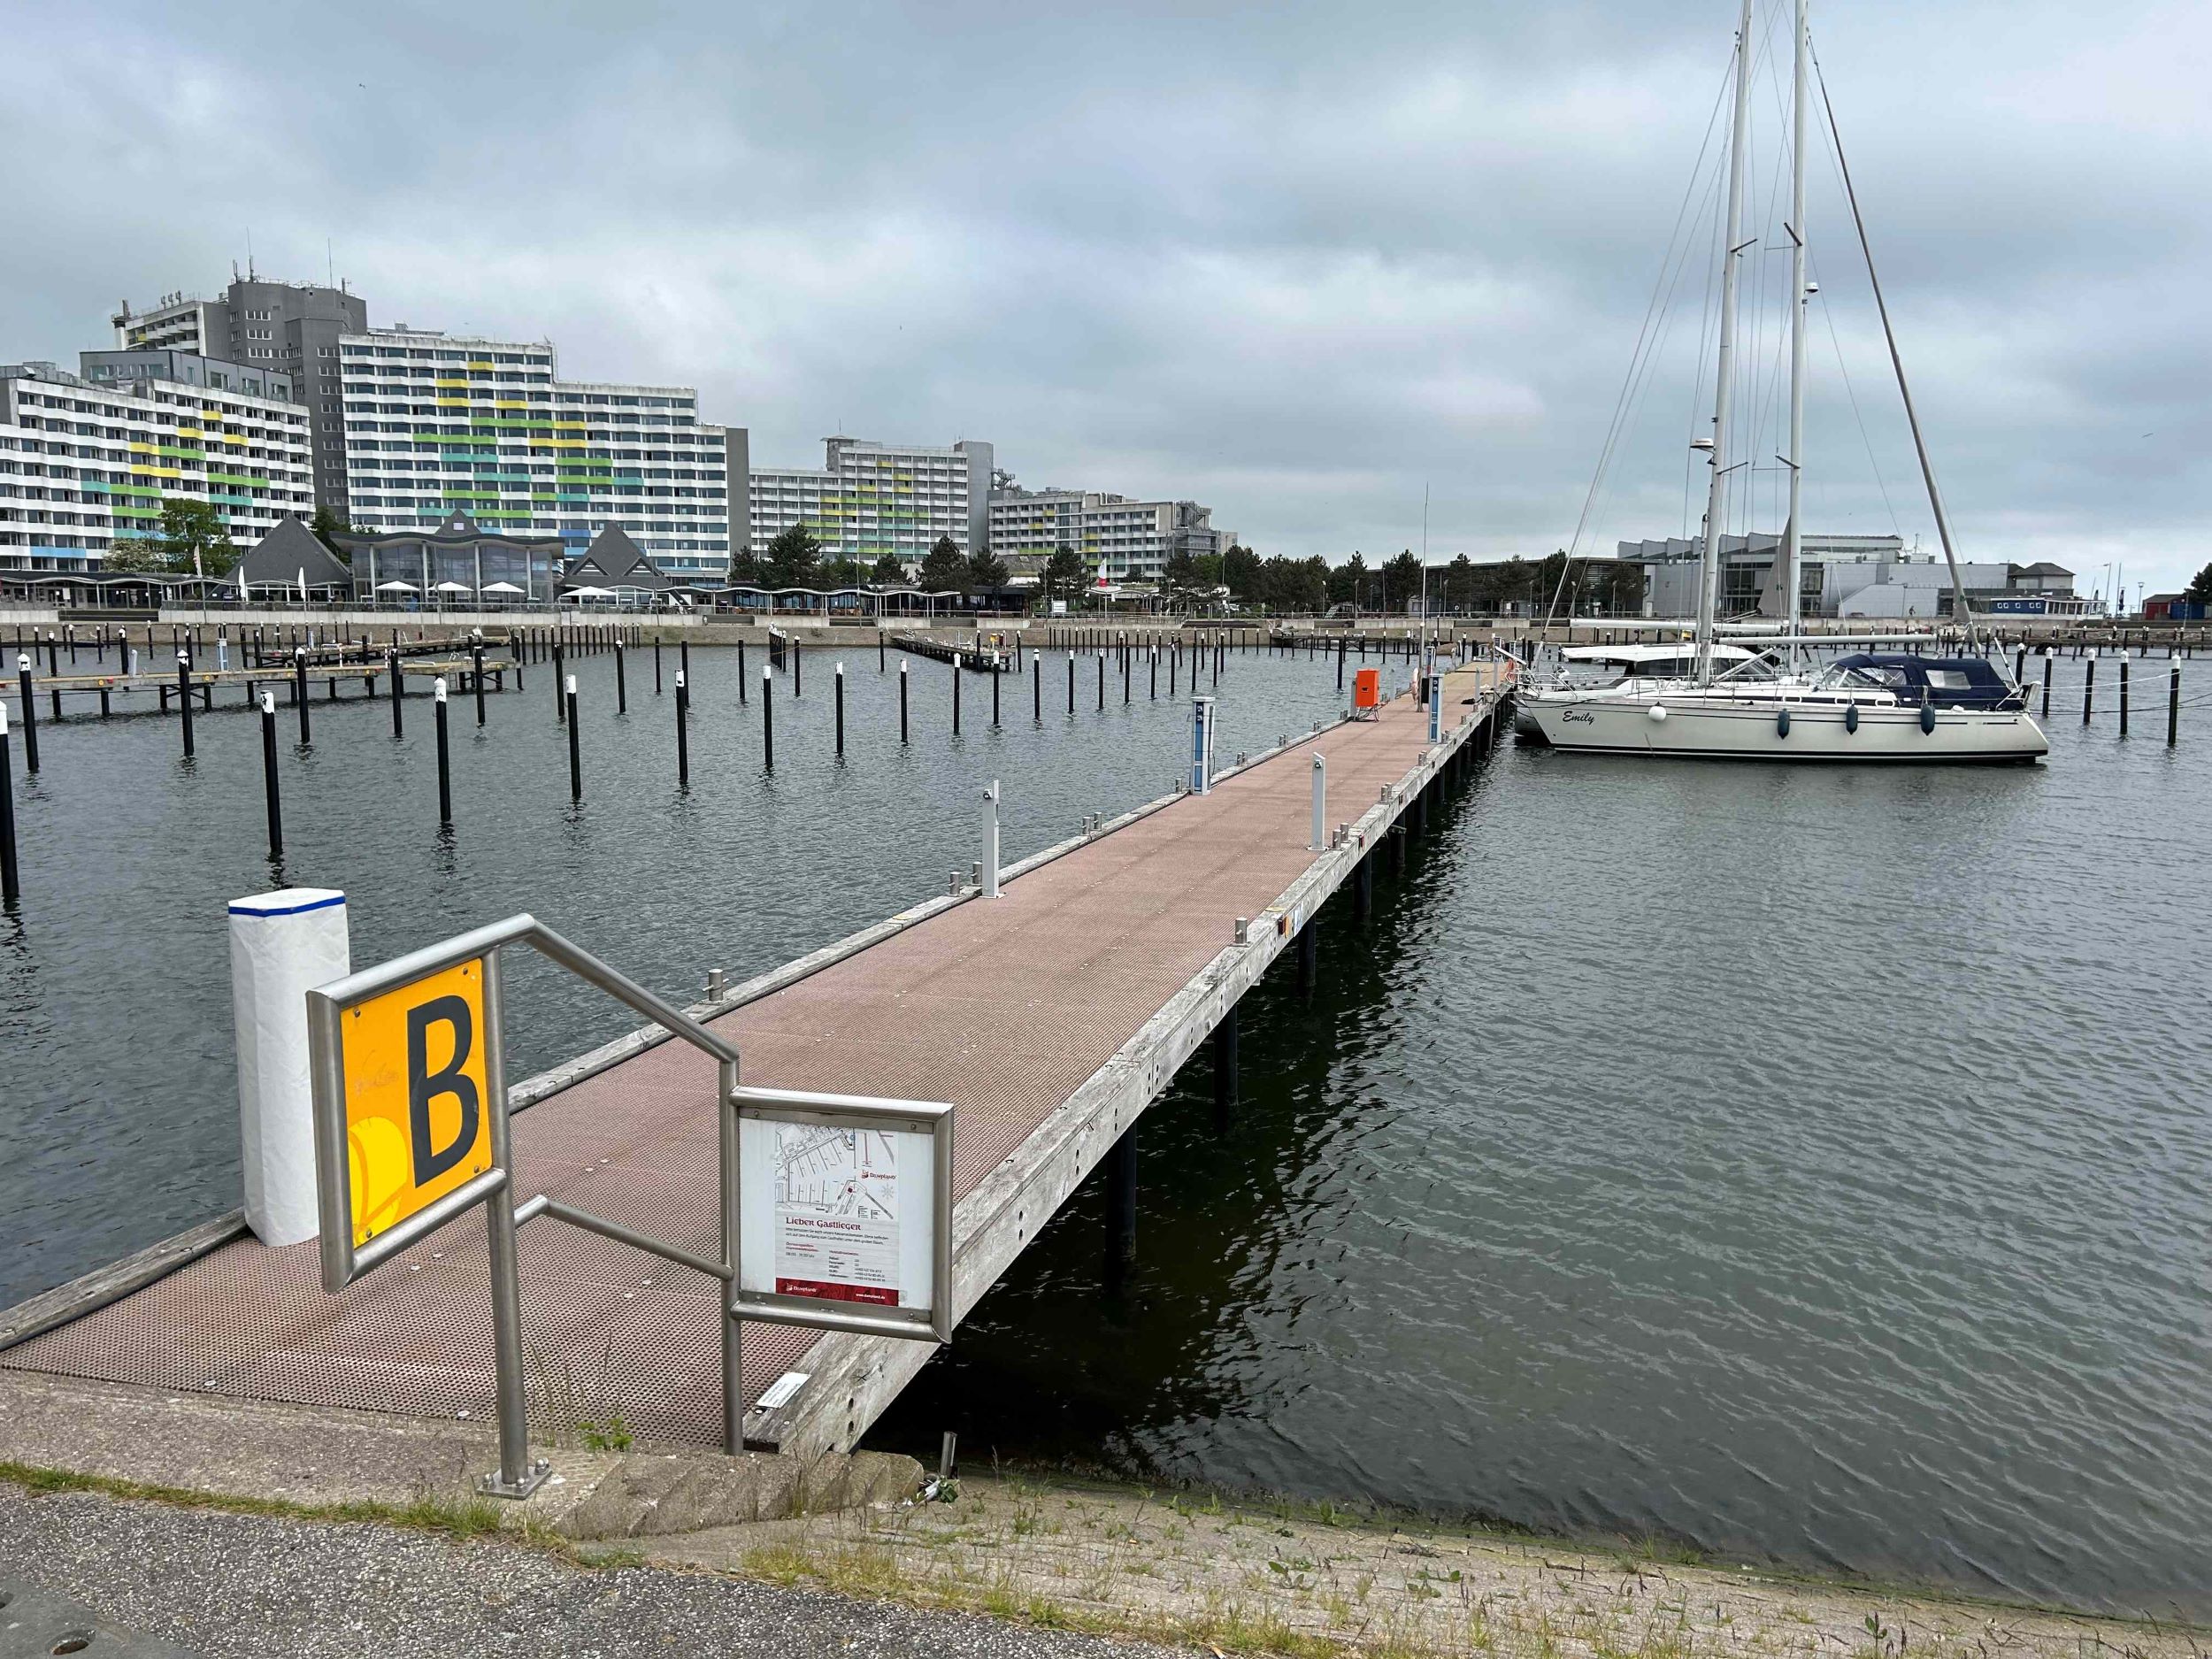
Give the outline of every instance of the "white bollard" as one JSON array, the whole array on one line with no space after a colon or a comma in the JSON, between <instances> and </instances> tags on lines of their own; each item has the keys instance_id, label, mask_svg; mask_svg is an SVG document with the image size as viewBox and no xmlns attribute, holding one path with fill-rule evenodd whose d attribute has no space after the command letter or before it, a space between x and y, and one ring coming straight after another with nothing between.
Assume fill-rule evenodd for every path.
<instances>
[{"instance_id":1,"label":"white bollard","mask_svg":"<svg viewBox=\"0 0 2212 1659\"><path fill-rule=\"evenodd\" d=\"M1312 793L1310 850L1317 852L1326 849L1325 810L1326 780L1325 757L1317 754L1312 760Z\"/></svg>"},{"instance_id":2,"label":"white bollard","mask_svg":"<svg viewBox=\"0 0 2212 1659\"><path fill-rule=\"evenodd\" d=\"M999 872L1000 865L1000 833L999 807L1001 796L999 780L995 779L983 793L987 809L985 843L986 856L982 864L982 887L984 898L995 899L1001 896Z\"/></svg>"},{"instance_id":3,"label":"white bollard","mask_svg":"<svg viewBox=\"0 0 2212 1659\"><path fill-rule=\"evenodd\" d=\"M319 1225L305 992L350 972L345 895L334 889L293 888L239 899L228 905L246 1219L264 1244L288 1245L318 1236Z\"/></svg>"}]
</instances>

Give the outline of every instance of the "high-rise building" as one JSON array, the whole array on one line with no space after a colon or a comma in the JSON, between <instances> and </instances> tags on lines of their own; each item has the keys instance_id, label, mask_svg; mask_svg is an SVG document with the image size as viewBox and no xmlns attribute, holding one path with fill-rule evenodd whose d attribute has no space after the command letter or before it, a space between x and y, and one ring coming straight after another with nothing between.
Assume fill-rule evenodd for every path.
<instances>
[{"instance_id":1,"label":"high-rise building","mask_svg":"<svg viewBox=\"0 0 2212 1659\"><path fill-rule=\"evenodd\" d=\"M173 293L150 311L135 314L126 302L112 319L119 349L170 348L239 365L275 369L290 376L294 396L311 410L317 504L345 514L348 499L338 342L342 334L367 329L365 301L339 286L280 283L250 276L234 280L219 300Z\"/></svg>"},{"instance_id":2,"label":"high-rise building","mask_svg":"<svg viewBox=\"0 0 2212 1659\"><path fill-rule=\"evenodd\" d=\"M988 545L993 444L967 439L942 447L892 445L835 435L826 440L824 469L757 469L749 473L750 547L757 555L783 530L803 525L818 538L827 558L852 558L869 565L888 553L909 564L919 562L940 537L949 536L964 553Z\"/></svg>"},{"instance_id":3,"label":"high-rise building","mask_svg":"<svg viewBox=\"0 0 2212 1659\"><path fill-rule=\"evenodd\" d=\"M1223 551L1234 543L1234 534L1213 527L1210 509L1190 501L1133 501L1116 494L1055 488L1029 491L1008 481L995 491L990 503L990 546L994 554L1010 562L1048 558L1063 545L1080 555L1091 579L1115 581L1157 580L1167 560L1180 551L1194 557Z\"/></svg>"},{"instance_id":4,"label":"high-rise building","mask_svg":"<svg viewBox=\"0 0 2212 1659\"><path fill-rule=\"evenodd\" d=\"M235 389L154 378L97 384L46 362L0 366L0 570L97 573L110 542L156 534L165 501L180 498L210 503L238 546L252 546L286 514L310 517L314 507L308 412L294 401Z\"/></svg>"},{"instance_id":5,"label":"high-rise building","mask_svg":"<svg viewBox=\"0 0 2212 1659\"><path fill-rule=\"evenodd\" d=\"M163 380L217 389L234 389L280 401L298 401L290 373L262 365L247 366L178 348L142 348L127 349L80 351L79 375L88 382L104 385L127 385L134 380Z\"/></svg>"},{"instance_id":6,"label":"high-rise building","mask_svg":"<svg viewBox=\"0 0 2212 1659\"><path fill-rule=\"evenodd\" d=\"M434 528L457 509L492 531L517 537L557 535L572 555L582 553L604 524L618 523L673 581L719 581L726 576L733 528L741 534L747 460L747 431L698 421L695 388L560 381L551 343L503 342L399 326L343 335L341 365L351 521L372 534Z\"/></svg>"}]
</instances>

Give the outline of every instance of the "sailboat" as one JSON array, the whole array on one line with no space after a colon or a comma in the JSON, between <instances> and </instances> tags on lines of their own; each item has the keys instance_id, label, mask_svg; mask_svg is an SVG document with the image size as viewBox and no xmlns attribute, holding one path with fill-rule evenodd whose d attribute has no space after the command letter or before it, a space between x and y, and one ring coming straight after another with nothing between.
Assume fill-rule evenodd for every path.
<instances>
[{"instance_id":1,"label":"sailboat","mask_svg":"<svg viewBox=\"0 0 2212 1659\"><path fill-rule=\"evenodd\" d=\"M1847 168L1842 174L1951 577L1955 611L1972 655L1948 658L1865 653L1844 657L1815 672L1805 666L1799 618L1808 305L1806 175L1809 0L1795 0L1792 151L1790 344L1786 523L1776 561L1783 626L1774 639L1731 634L1736 647L1773 647L1747 658L1716 641L1716 598L1720 581L1719 544L1730 473L1740 465L1729 457L1740 261L1754 242L1744 236L1745 158L1752 73L1753 0L1743 0L1737 37L1712 435L1693 441L1710 468L1701 541L1693 672L1683 673L1671 649L1649 654L1658 661L1620 661L1621 676L1605 684L1526 690L1521 700L1521 729L1561 749L1632 755L1831 762L2033 762L2047 753L2047 741L2027 710L2024 688L2007 681L1982 654L1949 533Z\"/></svg>"}]
</instances>

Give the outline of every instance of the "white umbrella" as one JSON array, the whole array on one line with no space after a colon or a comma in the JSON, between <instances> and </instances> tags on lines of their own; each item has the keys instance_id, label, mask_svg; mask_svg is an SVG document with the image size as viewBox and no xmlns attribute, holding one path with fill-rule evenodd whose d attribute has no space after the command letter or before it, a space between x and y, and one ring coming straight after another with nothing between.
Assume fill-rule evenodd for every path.
<instances>
[{"instance_id":1,"label":"white umbrella","mask_svg":"<svg viewBox=\"0 0 2212 1659\"><path fill-rule=\"evenodd\" d=\"M583 586L566 590L562 597L581 599L589 598L613 597L612 590L593 586Z\"/></svg>"},{"instance_id":2,"label":"white umbrella","mask_svg":"<svg viewBox=\"0 0 2212 1659\"><path fill-rule=\"evenodd\" d=\"M485 586L480 591L487 594L518 595L525 591L521 587L503 581L496 581Z\"/></svg>"},{"instance_id":3,"label":"white umbrella","mask_svg":"<svg viewBox=\"0 0 2212 1659\"><path fill-rule=\"evenodd\" d=\"M394 580L379 585L375 590L379 592L406 592L411 593L418 591L414 586L399 580Z\"/></svg>"},{"instance_id":4,"label":"white umbrella","mask_svg":"<svg viewBox=\"0 0 2212 1659\"><path fill-rule=\"evenodd\" d=\"M465 584L451 580L441 582L435 585L435 591L442 593L466 593L472 591Z\"/></svg>"}]
</instances>

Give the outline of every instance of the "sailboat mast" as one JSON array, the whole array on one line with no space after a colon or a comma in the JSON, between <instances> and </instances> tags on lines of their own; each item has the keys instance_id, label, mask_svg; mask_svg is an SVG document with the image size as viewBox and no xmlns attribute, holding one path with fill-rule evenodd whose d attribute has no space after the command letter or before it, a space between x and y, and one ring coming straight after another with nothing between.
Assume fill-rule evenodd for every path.
<instances>
[{"instance_id":1,"label":"sailboat mast","mask_svg":"<svg viewBox=\"0 0 2212 1659\"><path fill-rule=\"evenodd\" d=\"M1728 463L1726 457L1732 390L1732 366L1740 257L1746 245L1742 240L1745 152L1748 116L1753 0L1743 0L1736 47L1735 77L1718 343L1716 397L1708 503L1703 528L1697 636L1699 681L1709 684L1712 678L1715 610L1720 579L1719 549Z\"/></svg>"},{"instance_id":2,"label":"sailboat mast","mask_svg":"<svg viewBox=\"0 0 2212 1659\"><path fill-rule=\"evenodd\" d=\"M1795 7L1792 152L1792 201L1788 227L1792 241L1791 373L1788 424L1788 505L1778 573L1782 587L1781 617L1788 642L1788 669L1794 673L1799 659L1801 549L1801 487L1804 456L1804 400L1807 369L1808 291L1806 222L1806 129L1809 0L1797 0Z\"/></svg>"}]
</instances>

